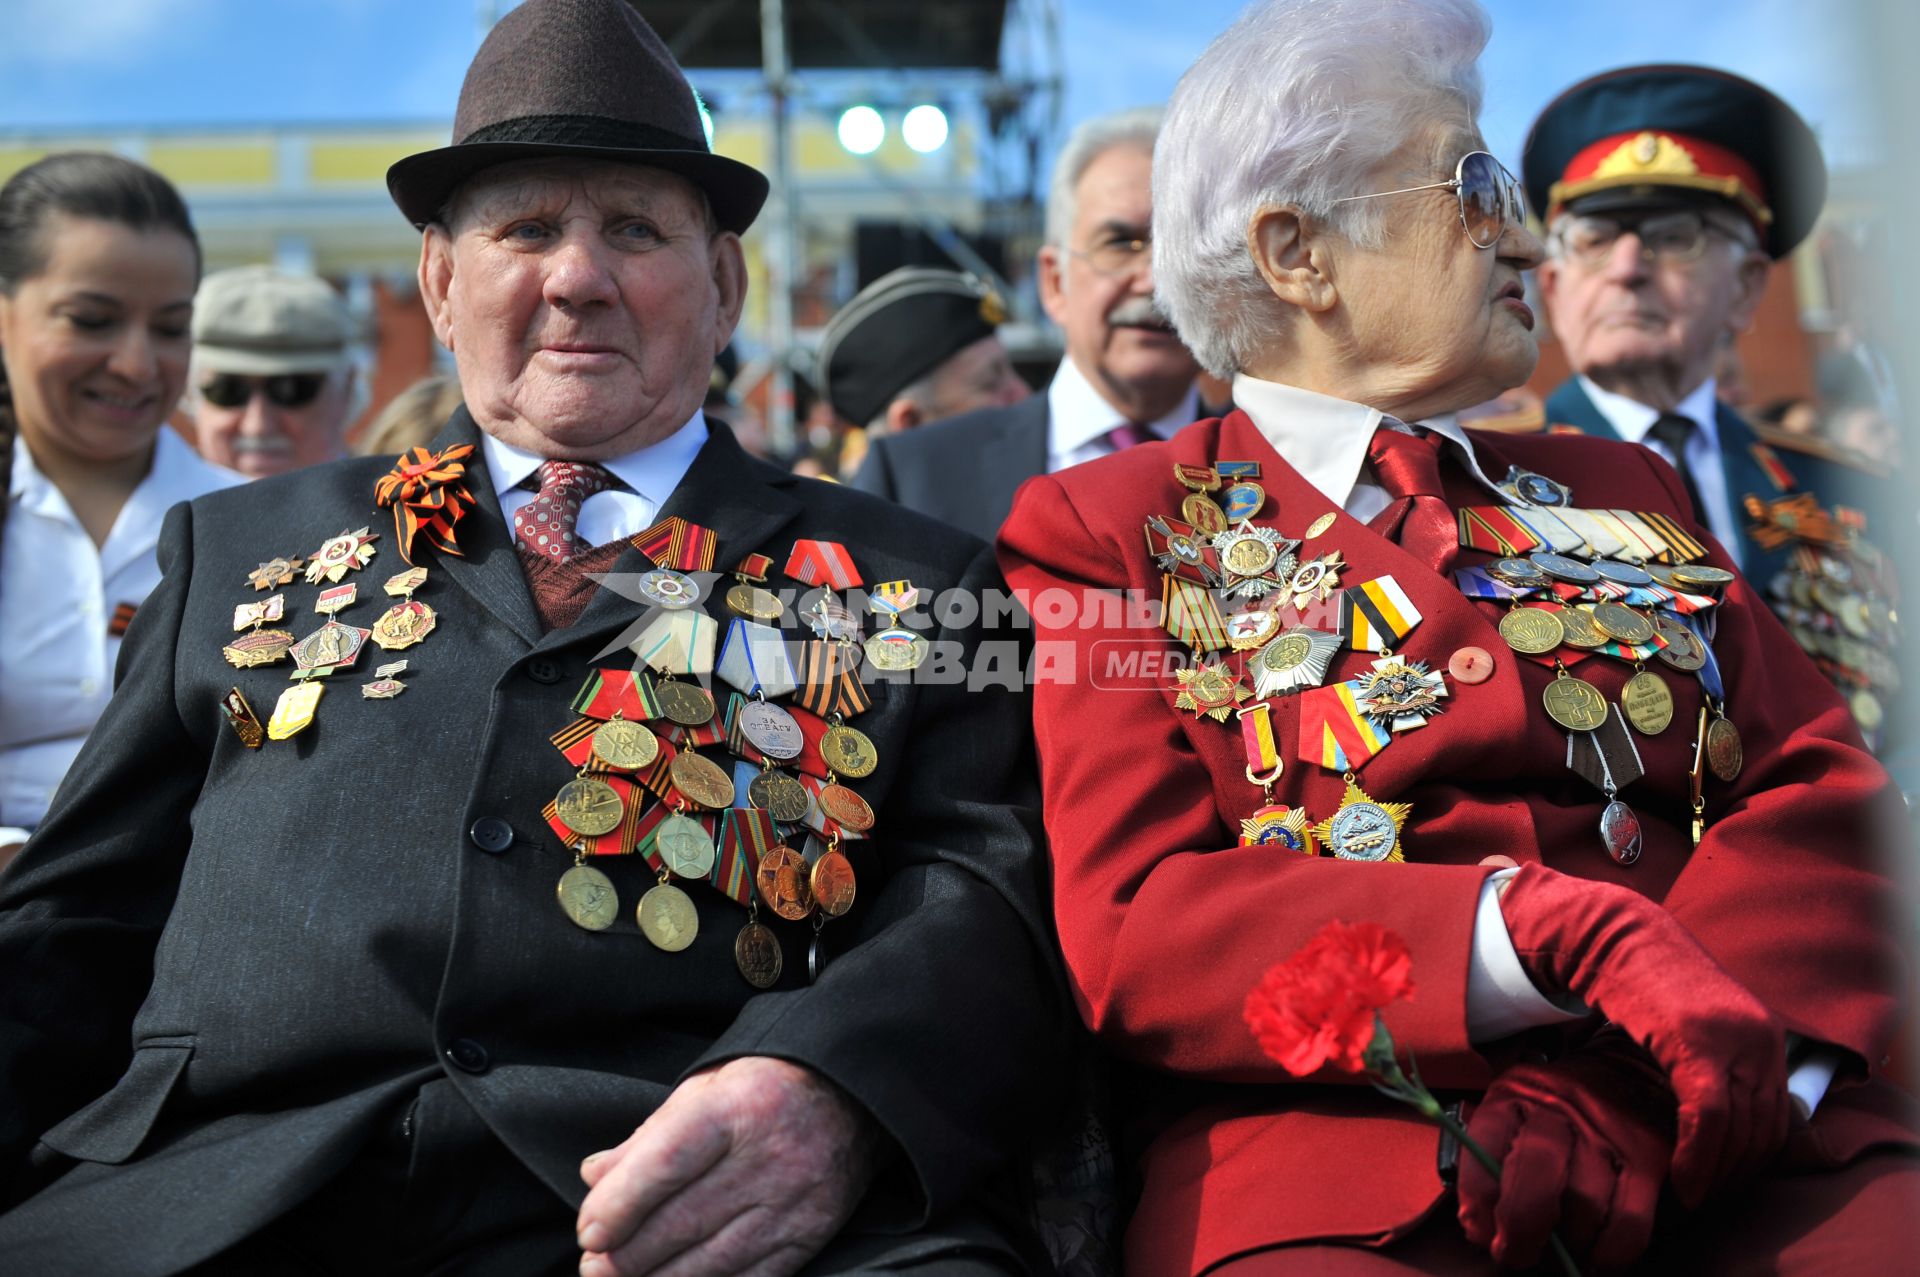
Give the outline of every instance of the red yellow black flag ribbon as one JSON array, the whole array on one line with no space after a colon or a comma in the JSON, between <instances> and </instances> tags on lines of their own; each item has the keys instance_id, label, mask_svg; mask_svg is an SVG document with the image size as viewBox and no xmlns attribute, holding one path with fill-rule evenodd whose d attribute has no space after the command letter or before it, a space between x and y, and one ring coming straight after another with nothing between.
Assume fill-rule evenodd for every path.
<instances>
[{"instance_id":1,"label":"red yellow black flag ribbon","mask_svg":"<svg viewBox=\"0 0 1920 1277\"><path fill-rule=\"evenodd\" d=\"M474 501L464 482L465 460L473 451L473 445L460 444L433 454L423 447L415 447L409 455L403 454L392 470L375 482L376 505L393 508L396 538L403 560L412 565L414 540L417 535L442 554L463 555L456 543L456 526Z\"/></svg>"}]
</instances>

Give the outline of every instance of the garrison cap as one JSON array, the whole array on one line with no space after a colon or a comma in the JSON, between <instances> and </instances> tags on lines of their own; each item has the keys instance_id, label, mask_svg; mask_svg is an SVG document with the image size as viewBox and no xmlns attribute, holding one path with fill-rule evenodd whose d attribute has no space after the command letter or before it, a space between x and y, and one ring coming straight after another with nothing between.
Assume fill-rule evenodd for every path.
<instances>
[{"instance_id":1,"label":"garrison cap","mask_svg":"<svg viewBox=\"0 0 1920 1277\"><path fill-rule=\"evenodd\" d=\"M879 414L902 391L967 346L994 333L1007 316L999 295L974 276L946 269L908 267L895 270L868 285L832 318L823 334L817 358L818 381L836 414L862 426Z\"/></svg>"}]
</instances>

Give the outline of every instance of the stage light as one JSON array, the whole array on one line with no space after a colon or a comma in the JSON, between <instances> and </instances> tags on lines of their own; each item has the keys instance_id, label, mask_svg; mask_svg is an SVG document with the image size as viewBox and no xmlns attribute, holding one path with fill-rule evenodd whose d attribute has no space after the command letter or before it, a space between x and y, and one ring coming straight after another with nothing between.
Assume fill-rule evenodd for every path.
<instances>
[{"instance_id":1,"label":"stage light","mask_svg":"<svg viewBox=\"0 0 1920 1277\"><path fill-rule=\"evenodd\" d=\"M902 136L908 146L915 151L924 154L932 153L945 144L949 134L948 116L938 107L930 104L922 104L914 107L907 112L902 122Z\"/></svg>"},{"instance_id":2,"label":"stage light","mask_svg":"<svg viewBox=\"0 0 1920 1277\"><path fill-rule=\"evenodd\" d=\"M868 155L877 150L884 140L886 128L884 120L878 111L868 105L856 105L845 110L839 118L837 132L839 142L848 152L858 155Z\"/></svg>"}]
</instances>

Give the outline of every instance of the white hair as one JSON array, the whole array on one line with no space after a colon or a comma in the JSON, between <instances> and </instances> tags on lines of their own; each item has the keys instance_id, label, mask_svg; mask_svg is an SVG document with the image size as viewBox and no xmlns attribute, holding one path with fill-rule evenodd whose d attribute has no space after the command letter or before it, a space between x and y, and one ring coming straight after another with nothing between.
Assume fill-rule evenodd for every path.
<instances>
[{"instance_id":1,"label":"white hair","mask_svg":"<svg viewBox=\"0 0 1920 1277\"><path fill-rule=\"evenodd\" d=\"M1140 107L1089 119L1074 128L1055 163L1046 210L1046 242L1053 247L1067 249L1077 211L1077 186L1086 169L1101 155L1120 146L1136 147L1152 154L1162 121L1162 113L1159 107Z\"/></svg>"},{"instance_id":2,"label":"white hair","mask_svg":"<svg viewBox=\"0 0 1920 1277\"><path fill-rule=\"evenodd\" d=\"M1384 223L1383 201L1334 202L1364 190L1375 170L1420 131L1451 123L1472 129L1484 95L1477 60L1491 34L1490 20L1477 0L1255 0L1183 76L1168 105L1153 170L1153 263L1158 294L1183 339L1209 372L1224 379L1253 361L1286 328L1286 308L1273 295L1249 253L1248 228L1263 207L1290 206L1366 247L1379 245Z\"/></svg>"}]
</instances>

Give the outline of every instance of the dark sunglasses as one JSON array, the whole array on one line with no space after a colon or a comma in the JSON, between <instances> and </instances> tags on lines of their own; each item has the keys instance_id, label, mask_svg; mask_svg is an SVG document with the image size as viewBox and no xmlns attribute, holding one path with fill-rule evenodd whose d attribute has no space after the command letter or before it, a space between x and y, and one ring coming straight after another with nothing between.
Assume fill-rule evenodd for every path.
<instances>
[{"instance_id":1,"label":"dark sunglasses","mask_svg":"<svg viewBox=\"0 0 1920 1277\"><path fill-rule=\"evenodd\" d=\"M224 373L214 375L202 384L200 391L203 398L217 407L228 409L244 407L256 391L263 391L273 405L290 409L305 406L317 398L326 383L326 373L285 374L263 377L255 377Z\"/></svg>"},{"instance_id":2,"label":"dark sunglasses","mask_svg":"<svg viewBox=\"0 0 1920 1277\"><path fill-rule=\"evenodd\" d=\"M1523 192L1520 182L1490 154L1483 151L1473 151L1462 156L1450 181L1350 197L1333 202L1337 203L1433 189L1451 189L1456 193L1461 223L1472 242L1479 248L1491 248L1496 245L1508 224L1524 224L1525 217Z\"/></svg>"}]
</instances>

